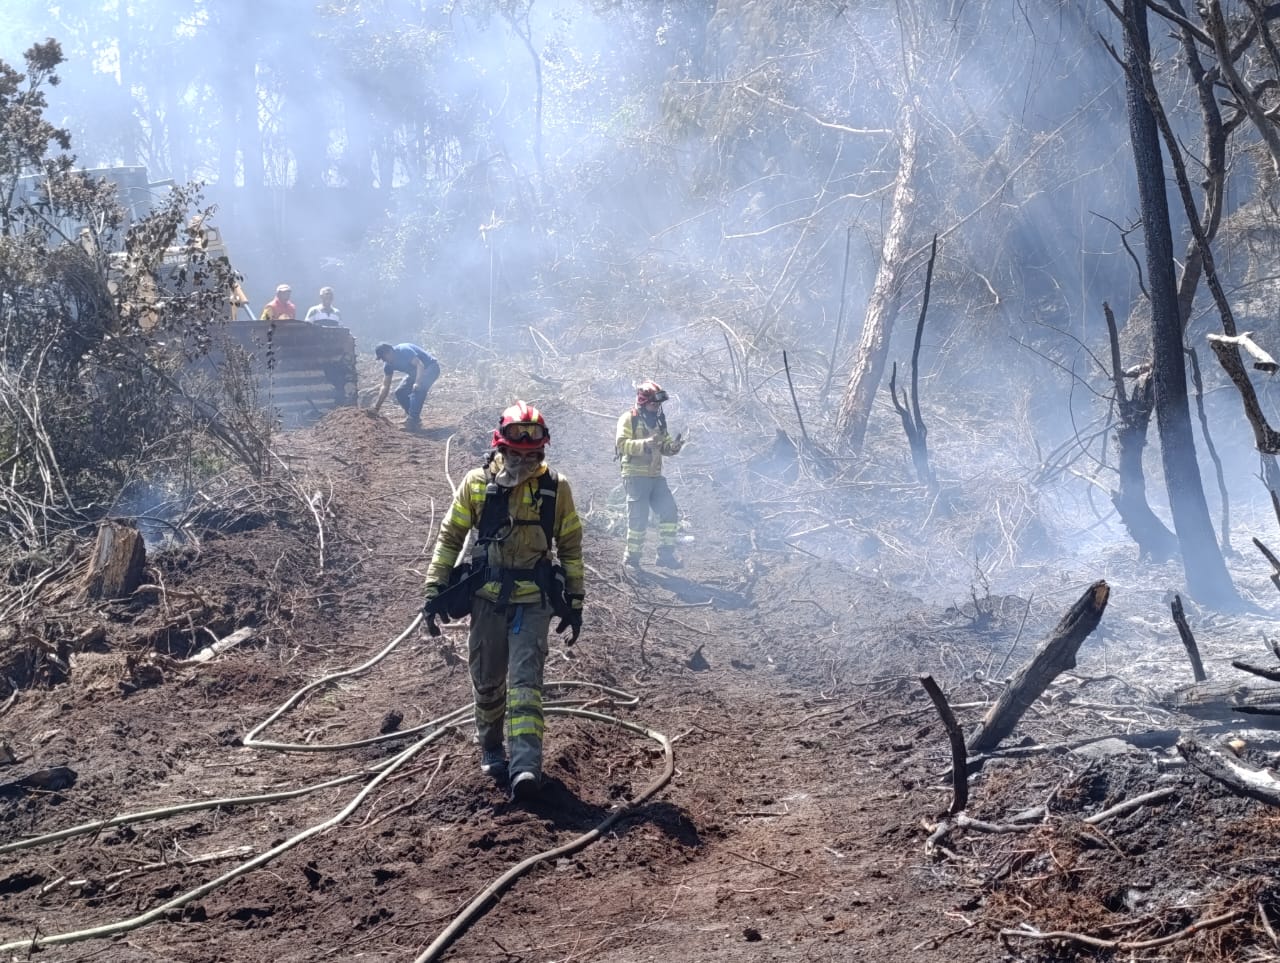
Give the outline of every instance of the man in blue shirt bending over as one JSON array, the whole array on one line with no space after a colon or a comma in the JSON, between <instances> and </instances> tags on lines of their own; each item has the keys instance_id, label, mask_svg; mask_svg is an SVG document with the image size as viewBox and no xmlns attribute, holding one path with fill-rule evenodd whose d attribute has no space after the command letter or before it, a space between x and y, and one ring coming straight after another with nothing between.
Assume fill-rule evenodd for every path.
<instances>
[{"instance_id":1,"label":"man in blue shirt bending over","mask_svg":"<svg viewBox=\"0 0 1280 963\"><path fill-rule=\"evenodd\" d=\"M376 346L375 355L384 365L384 381L378 398L372 409L377 414L388 395L396 371L406 375L393 396L406 413L405 428L412 430L421 427L421 412L429 390L440 375L440 368L437 360L423 348L413 343L404 343L393 345L383 342Z\"/></svg>"}]
</instances>

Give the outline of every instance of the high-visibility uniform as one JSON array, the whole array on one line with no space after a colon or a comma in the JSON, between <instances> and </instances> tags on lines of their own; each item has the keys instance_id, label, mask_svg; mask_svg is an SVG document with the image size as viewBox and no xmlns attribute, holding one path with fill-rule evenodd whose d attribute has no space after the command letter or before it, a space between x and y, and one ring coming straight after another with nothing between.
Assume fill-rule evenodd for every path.
<instances>
[{"instance_id":1,"label":"high-visibility uniform","mask_svg":"<svg viewBox=\"0 0 1280 963\"><path fill-rule=\"evenodd\" d=\"M565 570L565 594L583 596L582 522L577 514L569 479L558 474L551 545L541 525L541 499L547 496L547 467L544 462L530 478L511 491L507 505L512 523L507 534L484 545L483 554L491 579L477 591L472 603L468 658L473 689L476 736L483 749L499 749L503 746L504 726L512 773L529 772L541 776L544 727L542 697L551 608L542 588L530 576L539 559L555 557ZM441 526L427 575L427 583L446 584L471 529L480 527L488 483L493 479L496 465L470 470L460 483ZM511 572L522 573L522 577L510 577Z\"/></svg>"},{"instance_id":2,"label":"high-visibility uniform","mask_svg":"<svg viewBox=\"0 0 1280 963\"><path fill-rule=\"evenodd\" d=\"M674 549L678 528L678 508L662 470L663 457L678 454L679 446L667 433L665 417L661 412L653 414L634 407L621 415L617 423L615 444L621 463L621 472L627 497L628 521L626 551L629 558L638 559L643 549L651 508L658 519L659 549Z\"/></svg>"}]
</instances>

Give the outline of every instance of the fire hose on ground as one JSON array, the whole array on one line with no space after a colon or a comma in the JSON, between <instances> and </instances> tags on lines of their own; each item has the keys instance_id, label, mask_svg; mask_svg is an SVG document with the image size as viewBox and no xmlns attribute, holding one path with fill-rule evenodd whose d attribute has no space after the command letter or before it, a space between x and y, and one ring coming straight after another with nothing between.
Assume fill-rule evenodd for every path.
<instances>
[{"instance_id":1,"label":"fire hose on ground","mask_svg":"<svg viewBox=\"0 0 1280 963\"><path fill-rule=\"evenodd\" d=\"M0 944L0 952L24 951L119 935L164 918L346 820L390 776L473 713L470 704L411 728L344 743L289 743L260 739L260 734L316 690L373 669L418 629L423 617L420 613L401 634L360 665L328 674L300 688L241 739L246 748L296 753L343 751L422 733L426 734L393 756L357 772L293 789L185 803L119 815L0 845L0 854L25 850L124 825L167 818L195 811L231 808L292 799L315 792L368 778L369 782L339 811L213 879L133 917L75 931L33 936ZM582 699L544 703L544 713L573 716L615 725L658 742L665 758L661 772L637 796L619 805L595 828L558 847L528 857L495 879L453 919L414 963L431 963L468 928L497 896L533 867L581 849L600 838L610 826L662 789L674 775L674 753L668 736L644 726L586 708ZM573 687L595 689L617 706L634 706L639 700L635 695L595 683L577 680L548 682L547 689Z\"/></svg>"}]
</instances>

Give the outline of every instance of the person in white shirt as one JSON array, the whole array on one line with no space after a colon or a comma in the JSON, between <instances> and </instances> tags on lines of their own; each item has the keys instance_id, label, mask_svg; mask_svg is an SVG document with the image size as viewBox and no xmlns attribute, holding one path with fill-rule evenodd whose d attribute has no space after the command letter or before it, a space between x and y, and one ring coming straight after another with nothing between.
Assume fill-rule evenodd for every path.
<instances>
[{"instance_id":1,"label":"person in white shirt","mask_svg":"<svg viewBox=\"0 0 1280 963\"><path fill-rule=\"evenodd\" d=\"M333 304L334 292L332 287L326 286L321 288L319 294L322 303L310 307L303 318L307 322L322 326L336 327L341 325L340 311Z\"/></svg>"}]
</instances>

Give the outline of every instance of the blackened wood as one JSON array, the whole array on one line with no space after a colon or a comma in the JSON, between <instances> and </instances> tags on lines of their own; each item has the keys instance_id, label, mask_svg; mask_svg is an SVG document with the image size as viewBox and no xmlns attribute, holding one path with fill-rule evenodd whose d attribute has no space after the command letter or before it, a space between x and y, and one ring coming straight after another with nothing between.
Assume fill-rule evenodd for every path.
<instances>
[{"instance_id":1,"label":"blackened wood","mask_svg":"<svg viewBox=\"0 0 1280 963\"><path fill-rule=\"evenodd\" d=\"M949 737L952 759L953 798L948 813L954 815L964 810L967 805L968 790L967 775L967 753L961 728L950 707L945 695L932 677L926 674L919 680L932 701L943 723Z\"/></svg>"},{"instance_id":2,"label":"blackened wood","mask_svg":"<svg viewBox=\"0 0 1280 963\"><path fill-rule=\"evenodd\" d=\"M1280 727L1280 720L1271 716L1280 700L1280 690L1273 686L1252 687L1245 682L1205 682L1183 686L1160 699L1157 704L1162 708L1177 711L1196 718L1226 723L1246 715L1255 717L1252 723L1262 728L1273 729Z\"/></svg>"},{"instance_id":3,"label":"blackened wood","mask_svg":"<svg viewBox=\"0 0 1280 963\"><path fill-rule=\"evenodd\" d=\"M1189 764L1239 795L1257 800L1272 806L1280 806L1280 782L1267 770L1250 766L1237 759L1211 747L1201 745L1191 738L1183 738L1177 745L1178 751Z\"/></svg>"},{"instance_id":4,"label":"blackened wood","mask_svg":"<svg viewBox=\"0 0 1280 963\"><path fill-rule=\"evenodd\" d=\"M1155 403L1153 371L1149 363L1127 372L1122 366L1117 322L1109 302L1102 303L1109 339L1115 409L1118 421L1115 434L1118 486L1111 494L1111 499L1124 526L1137 545L1140 558L1160 562L1176 557L1178 551L1177 538L1151 509L1147 496L1143 453L1146 447L1148 427ZM1132 394L1126 389L1125 378L1135 379Z\"/></svg>"},{"instance_id":5,"label":"blackened wood","mask_svg":"<svg viewBox=\"0 0 1280 963\"><path fill-rule=\"evenodd\" d=\"M1194 636L1187 622L1180 596L1176 594L1171 604L1172 615L1178 630L1180 637L1191 663L1194 678L1196 682L1204 682L1207 678Z\"/></svg>"},{"instance_id":6,"label":"blackened wood","mask_svg":"<svg viewBox=\"0 0 1280 963\"><path fill-rule=\"evenodd\" d=\"M1270 578L1275 586L1280 590L1280 561L1256 536L1251 539L1255 545L1273 567L1273 572Z\"/></svg>"},{"instance_id":7,"label":"blackened wood","mask_svg":"<svg viewBox=\"0 0 1280 963\"><path fill-rule=\"evenodd\" d=\"M1272 681L1280 681L1280 670L1261 667L1237 660L1233 660L1231 664L1236 668ZM1280 690L1273 694L1275 698L1280 699Z\"/></svg>"},{"instance_id":8,"label":"blackened wood","mask_svg":"<svg viewBox=\"0 0 1280 963\"><path fill-rule=\"evenodd\" d=\"M1010 733L1027 710L1061 672L1075 667L1077 650L1098 625L1109 599L1109 586L1103 579L1090 586L1061 620L1050 637L1042 644L1033 658L1014 678L988 713L968 743L969 753L990 752Z\"/></svg>"}]
</instances>

